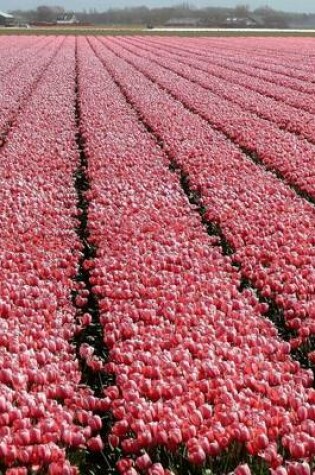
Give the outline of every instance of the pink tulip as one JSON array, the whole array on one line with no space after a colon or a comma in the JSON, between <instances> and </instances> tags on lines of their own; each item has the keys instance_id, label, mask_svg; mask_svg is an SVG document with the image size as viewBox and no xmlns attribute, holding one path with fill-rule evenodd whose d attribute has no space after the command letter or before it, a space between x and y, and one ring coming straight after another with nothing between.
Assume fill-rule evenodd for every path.
<instances>
[{"instance_id":1,"label":"pink tulip","mask_svg":"<svg viewBox=\"0 0 315 475\"><path fill-rule=\"evenodd\" d=\"M244 465L239 465L234 472L235 475L251 475L252 472L247 464L242 464Z\"/></svg>"},{"instance_id":2,"label":"pink tulip","mask_svg":"<svg viewBox=\"0 0 315 475\"><path fill-rule=\"evenodd\" d=\"M119 472L119 473L123 474L129 469L132 467L132 463L133 463L132 459L128 459L124 458L122 459L120 459L116 464L117 469Z\"/></svg>"},{"instance_id":3,"label":"pink tulip","mask_svg":"<svg viewBox=\"0 0 315 475\"><path fill-rule=\"evenodd\" d=\"M145 470L149 468L152 464L152 462L149 455L146 453L136 459L135 463L137 467L141 470Z\"/></svg>"},{"instance_id":4,"label":"pink tulip","mask_svg":"<svg viewBox=\"0 0 315 475\"><path fill-rule=\"evenodd\" d=\"M89 439L88 444L87 444L89 449L94 452L98 452L103 450L104 446L102 439L101 440L100 436L99 436Z\"/></svg>"},{"instance_id":5,"label":"pink tulip","mask_svg":"<svg viewBox=\"0 0 315 475\"><path fill-rule=\"evenodd\" d=\"M127 471L126 469L125 475L138 475L138 471L134 468L133 467L129 468Z\"/></svg>"},{"instance_id":6,"label":"pink tulip","mask_svg":"<svg viewBox=\"0 0 315 475\"><path fill-rule=\"evenodd\" d=\"M148 475L164 475L164 470L163 466L159 463L154 463L148 470Z\"/></svg>"},{"instance_id":7,"label":"pink tulip","mask_svg":"<svg viewBox=\"0 0 315 475\"><path fill-rule=\"evenodd\" d=\"M204 451L201 447L196 447L195 449L188 454L188 458L191 463L198 465L200 465L204 463L206 459L206 455Z\"/></svg>"}]
</instances>

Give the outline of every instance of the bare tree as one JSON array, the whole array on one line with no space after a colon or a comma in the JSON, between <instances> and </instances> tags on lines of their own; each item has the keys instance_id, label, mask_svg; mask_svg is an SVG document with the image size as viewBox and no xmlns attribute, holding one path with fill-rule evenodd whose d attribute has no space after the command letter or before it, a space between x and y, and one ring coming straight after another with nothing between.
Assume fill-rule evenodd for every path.
<instances>
[{"instance_id":1,"label":"bare tree","mask_svg":"<svg viewBox=\"0 0 315 475\"><path fill-rule=\"evenodd\" d=\"M51 7L51 6L42 5L37 8L35 13L36 17L36 21L41 22L52 22L56 21L57 16L63 13L64 13L64 8L59 6L55 6Z\"/></svg>"},{"instance_id":2,"label":"bare tree","mask_svg":"<svg viewBox=\"0 0 315 475\"><path fill-rule=\"evenodd\" d=\"M243 18L247 17L250 13L250 7L246 4L239 4L238 6L237 4L234 10L234 13L236 17Z\"/></svg>"}]
</instances>

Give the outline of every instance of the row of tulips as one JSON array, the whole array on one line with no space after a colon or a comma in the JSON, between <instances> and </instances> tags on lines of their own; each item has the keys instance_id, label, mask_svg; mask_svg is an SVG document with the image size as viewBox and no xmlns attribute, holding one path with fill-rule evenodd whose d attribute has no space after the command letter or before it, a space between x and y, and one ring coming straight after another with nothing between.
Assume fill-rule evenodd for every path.
<instances>
[{"instance_id":1,"label":"row of tulips","mask_svg":"<svg viewBox=\"0 0 315 475\"><path fill-rule=\"evenodd\" d=\"M157 137L161 140L170 157L174 159L188 177L191 187L201 194L203 204L207 209L206 217L211 221L219 223L227 239L235 250L234 259L241 264L243 275L251 280L266 298L272 297L280 307L284 308L288 326L298 332L298 337L290 342L296 347L308 342L309 336L315 334L314 291L315 278L314 269L315 250L312 229L314 225L314 207L298 196L274 176L252 162L236 147L198 115L191 112L155 83L151 81L127 62L111 51L119 51L120 57L131 58L131 54L117 47L111 39L102 40L90 39L92 46L135 107L143 119L154 131ZM142 62L133 60L138 65Z\"/></svg>"},{"instance_id":2,"label":"row of tulips","mask_svg":"<svg viewBox=\"0 0 315 475\"><path fill-rule=\"evenodd\" d=\"M315 145L310 143L294 134L289 133L266 120L223 98L213 93L208 89L191 80L195 77L194 72L186 65L181 66L174 60L165 59L146 51L146 55L143 59L143 51L124 42L120 48L127 49L129 54L127 59L132 59L134 64L144 73L163 87L190 108L211 123L211 125L225 134L238 145L253 153L253 151L267 167L281 173L288 183L299 187L299 189L308 194L315 200L315 175L313 165L315 150ZM309 125L310 135L314 136L313 126L314 122L313 117ZM208 80L206 73L201 73L207 84ZM123 42L119 40L118 45Z\"/></svg>"},{"instance_id":3,"label":"row of tulips","mask_svg":"<svg viewBox=\"0 0 315 475\"><path fill-rule=\"evenodd\" d=\"M239 51L240 53L247 52L256 52L257 57L264 57L266 62L269 56L270 60L270 64L281 63L289 56L294 56L296 59L296 68L298 68L300 64L308 64L312 61L313 51L313 37L300 37L299 39L296 37L287 37L283 38L279 37L257 37L251 36L253 37L237 37L233 38L233 41L228 41L228 38L221 37L205 38L207 37L201 38L201 48L203 43L205 47L207 40L213 41L218 45L225 47L226 51L230 51L232 52ZM295 68L293 63L291 68ZM192 43L194 40L192 37L191 39ZM196 47L197 42L195 42Z\"/></svg>"},{"instance_id":4,"label":"row of tulips","mask_svg":"<svg viewBox=\"0 0 315 475\"><path fill-rule=\"evenodd\" d=\"M62 45L63 39L60 37L53 41L45 37L40 43L35 43L34 47L26 51L22 49L20 59L11 72L10 71L1 76L0 83L0 107L1 111L0 118L0 145L1 145L5 135L9 130L11 125L16 119L17 116L37 86L38 82Z\"/></svg>"},{"instance_id":5,"label":"row of tulips","mask_svg":"<svg viewBox=\"0 0 315 475\"><path fill-rule=\"evenodd\" d=\"M197 43L192 40L190 45L190 49L194 48L195 55L200 51L200 56L204 56L204 53L208 53L210 48L218 49L225 59L234 60L239 64L249 63L256 66L258 70L262 69L307 82L311 82L310 74L312 74L314 65L311 51L313 47L313 39L306 38L294 39L294 43L290 44L290 39L286 37L283 41L279 38L269 41L261 38L241 39L236 39L232 42L224 39L214 38L211 40L202 39L198 42L199 48L196 48ZM174 38L174 46L177 40Z\"/></svg>"},{"instance_id":6,"label":"row of tulips","mask_svg":"<svg viewBox=\"0 0 315 475\"><path fill-rule=\"evenodd\" d=\"M224 60L233 62L233 57L238 67L237 71L243 71L242 67L249 68L246 73L254 77L260 77L271 84L278 84L293 90L310 94L314 94L314 86L311 75L314 69L314 60L312 56L313 40L300 38L293 47L286 52L279 55L275 49L277 46L281 51L285 46L285 41L272 41L273 49L270 49L263 44L260 45L261 51L257 52L260 43L254 42L249 51L235 51L227 52L226 47L226 42L217 46L218 50L214 49L214 55L217 51L216 58L224 56ZM204 44L204 51L209 53L209 44L207 50ZM195 48L196 54L198 48ZM201 50L203 45L200 45Z\"/></svg>"},{"instance_id":7,"label":"row of tulips","mask_svg":"<svg viewBox=\"0 0 315 475\"><path fill-rule=\"evenodd\" d=\"M315 390L308 388L312 382L312 373L302 369L289 357L290 345L278 339L274 326L261 315L266 309L250 290L239 292L240 273L232 265L231 258L222 254L216 245L216 238L209 237L180 187L179 176L168 169L168 159L126 100L120 89L84 38L78 38L78 60L81 132L84 139L91 187L86 196L89 201L88 225L90 233L89 242L97 248L96 258L84 264L90 271L92 288L98 296L105 343L109 350L109 361L105 368L116 375L116 384L104 390L108 405L116 419L108 438L109 449L122 448L123 456L116 465L120 473L126 475L146 474L151 475L171 474L173 460L180 460L181 473L187 473L186 463L219 469L221 474L233 468L236 475L251 474L249 465L240 462L240 455L233 454L232 445L244 445L249 458L256 456L265 460L275 474L310 474L315 448ZM126 80L126 88L152 100L149 89L134 75L129 67L95 41L94 46L105 58L117 81ZM164 446L168 454L168 463L161 464L157 456ZM159 109L160 119L172 129L164 110ZM280 452L281 444L289 455L286 464ZM193 138L200 130L193 128Z\"/></svg>"},{"instance_id":8,"label":"row of tulips","mask_svg":"<svg viewBox=\"0 0 315 475\"><path fill-rule=\"evenodd\" d=\"M228 72L230 79L233 83L247 87L259 92L264 95L285 103L299 109L314 113L315 109L313 101L313 94L304 92L282 85L282 81L274 82L269 82L261 77L261 72L256 68L252 68L252 72L243 64L238 65L233 62L233 57L224 61L222 58L221 51L217 55L208 52L206 56L202 56L202 60L212 74L221 75L224 77ZM248 79L249 75L251 79L251 84L248 83ZM180 55L183 48L179 48ZM312 75L312 71L308 74Z\"/></svg>"},{"instance_id":9,"label":"row of tulips","mask_svg":"<svg viewBox=\"0 0 315 475\"><path fill-rule=\"evenodd\" d=\"M209 45L203 55L198 47L194 48L197 56L201 56L206 63L214 64L218 64L225 68L231 69L232 72L245 74L255 80L259 80L267 87L271 89L279 88L279 91L288 92L296 96L300 95L308 97L314 93L314 85L311 77L306 74L312 75L314 62L312 57L308 68L304 69L306 52L300 64L305 75L303 78L296 78L292 75L277 71L277 66L276 64L271 72L260 66L261 63L260 58L256 58L253 51L249 54L240 53L242 54L233 53L226 56L222 50L225 47L217 49L209 49ZM296 60L295 56L289 55L286 61L291 62L289 58ZM302 40L300 55L300 59L303 54L303 41ZM273 53L268 52L269 56ZM236 61L232 61L235 57Z\"/></svg>"},{"instance_id":10,"label":"row of tulips","mask_svg":"<svg viewBox=\"0 0 315 475\"><path fill-rule=\"evenodd\" d=\"M314 131L315 119L313 114L295 108L254 91L249 87L234 84L230 79L228 70L223 78L222 72L218 77L215 73L216 66L213 67L214 75L210 75L207 66L194 56L179 56L174 49L166 48L162 50L160 44L158 47L143 40L130 38L121 43L127 47L131 44L137 47L133 52L141 54L145 51L146 58L156 62L160 65L201 86L206 90L205 101L215 105L218 95L220 99L219 105L222 110L221 120L217 121L217 117L210 109L208 115L216 125L243 146L265 156L264 150L255 149L255 141L248 138L248 128L254 129L253 134L257 135L262 130L266 133L274 136L272 144L277 149L280 142L290 142L290 137L286 132L282 132L272 125L268 124L260 118L273 122L279 127L309 140L315 143L315 135ZM293 139L289 146L289 155L296 149L301 148L301 140ZM235 116L237 116L238 129L235 131ZM226 118L223 112L227 109L229 113ZM251 78L248 76L248 86L251 86ZM308 154L314 154L313 146ZM216 95L208 96L208 91ZM245 123L244 133L240 133L243 129ZM233 122L233 127L231 127L231 119ZM303 155L308 152L303 150Z\"/></svg>"},{"instance_id":11,"label":"row of tulips","mask_svg":"<svg viewBox=\"0 0 315 475\"><path fill-rule=\"evenodd\" d=\"M311 75L313 73L314 63L312 51L313 49L313 38L300 38L299 40L291 38L286 38L282 40L280 38L265 40L262 38L258 39L251 38L250 40L246 39L242 39L231 42L216 39L216 43L224 55L226 54L229 59L235 58L237 63L251 62L255 57L255 65L259 68L274 72L280 73L287 76L309 82L313 81ZM208 46L204 42L204 49Z\"/></svg>"},{"instance_id":12,"label":"row of tulips","mask_svg":"<svg viewBox=\"0 0 315 475\"><path fill-rule=\"evenodd\" d=\"M229 42L222 38L202 39L198 42L192 39L189 44L183 45L175 37L168 41L169 45L174 47L180 53L190 53L208 62L212 53L216 52L227 61L235 62L238 66L249 65L256 67L256 75L262 70L266 70L277 75L296 80L299 80L299 84L312 84L312 76L314 69L314 61L312 52L313 46L313 38L296 39L292 47L286 48L289 44L289 37L283 41L279 38L275 39L270 42L259 39L242 39ZM158 38L152 38L153 42L158 45L160 42Z\"/></svg>"},{"instance_id":13,"label":"row of tulips","mask_svg":"<svg viewBox=\"0 0 315 475\"><path fill-rule=\"evenodd\" d=\"M92 391L81 384L81 373L72 340L80 329L76 324L76 310L71 301L71 291L81 290L75 282L82 247L75 231L77 224L76 193L73 176L79 161L75 138L76 128L74 109L75 97L75 43L73 39L55 40L54 47L38 58L37 66L30 65L30 76L43 67L57 47L58 53L46 70L36 89L12 129L10 139L0 152L0 206L1 210L0 255L0 472L9 475L24 475L38 472L53 475L73 475L80 472L68 462L67 450L88 447L96 451L103 446L98 434L101 424L100 418L94 414L94 409L101 410L103 401L95 398Z\"/></svg>"},{"instance_id":14,"label":"row of tulips","mask_svg":"<svg viewBox=\"0 0 315 475\"><path fill-rule=\"evenodd\" d=\"M20 64L25 63L28 58L25 58L29 52L34 51L35 47L40 44L43 46L49 42L46 38L46 42L43 38L36 39L33 37L21 37L21 40L15 38L15 41L8 37L2 36L0 39L0 52L1 56L0 73L0 77L17 68Z\"/></svg>"}]
</instances>

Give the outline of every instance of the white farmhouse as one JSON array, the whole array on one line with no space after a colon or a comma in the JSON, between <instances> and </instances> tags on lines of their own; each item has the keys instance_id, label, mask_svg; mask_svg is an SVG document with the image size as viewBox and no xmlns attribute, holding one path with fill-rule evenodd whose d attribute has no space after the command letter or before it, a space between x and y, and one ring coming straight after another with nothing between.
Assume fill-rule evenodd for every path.
<instances>
[{"instance_id":1,"label":"white farmhouse","mask_svg":"<svg viewBox=\"0 0 315 475\"><path fill-rule=\"evenodd\" d=\"M13 16L7 13L3 12L0 11L0 26L14 26L15 22L15 20Z\"/></svg>"},{"instance_id":2,"label":"white farmhouse","mask_svg":"<svg viewBox=\"0 0 315 475\"><path fill-rule=\"evenodd\" d=\"M57 17L57 24L60 25L75 25L80 23L75 14L70 13L66 13Z\"/></svg>"}]
</instances>

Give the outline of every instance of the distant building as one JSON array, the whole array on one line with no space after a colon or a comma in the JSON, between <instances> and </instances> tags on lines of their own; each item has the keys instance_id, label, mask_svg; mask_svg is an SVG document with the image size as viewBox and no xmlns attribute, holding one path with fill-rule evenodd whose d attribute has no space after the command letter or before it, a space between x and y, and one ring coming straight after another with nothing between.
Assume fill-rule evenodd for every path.
<instances>
[{"instance_id":1,"label":"distant building","mask_svg":"<svg viewBox=\"0 0 315 475\"><path fill-rule=\"evenodd\" d=\"M243 28L262 28L266 25L263 19L257 15L249 15L251 16L241 17L237 17L233 16L225 18L224 26L228 27Z\"/></svg>"},{"instance_id":2,"label":"distant building","mask_svg":"<svg viewBox=\"0 0 315 475\"><path fill-rule=\"evenodd\" d=\"M204 25L203 21L199 18L170 18L165 24L164 26L169 27L197 27L204 26Z\"/></svg>"},{"instance_id":3,"label":"distant building","mask_svg":"<svg viewBox=\"0 0 315 475\"><path fill-rule=\"evenodd\" d=\"M14 26L15 24L15 18L11 15L7 13L3 12L0 12L0 26Z\"/></svg>"},{"instance_id":4,"label":"distant building","mask_svg":"<svg viewBox=\"0 0 315 475\"><path fill-rule=\"evenodd\" d=\"M75 25L80 23L75 14L70 13L66 13L66 14L59 15L57 18L57 25Z\"/></svg>"}]
</instances>

